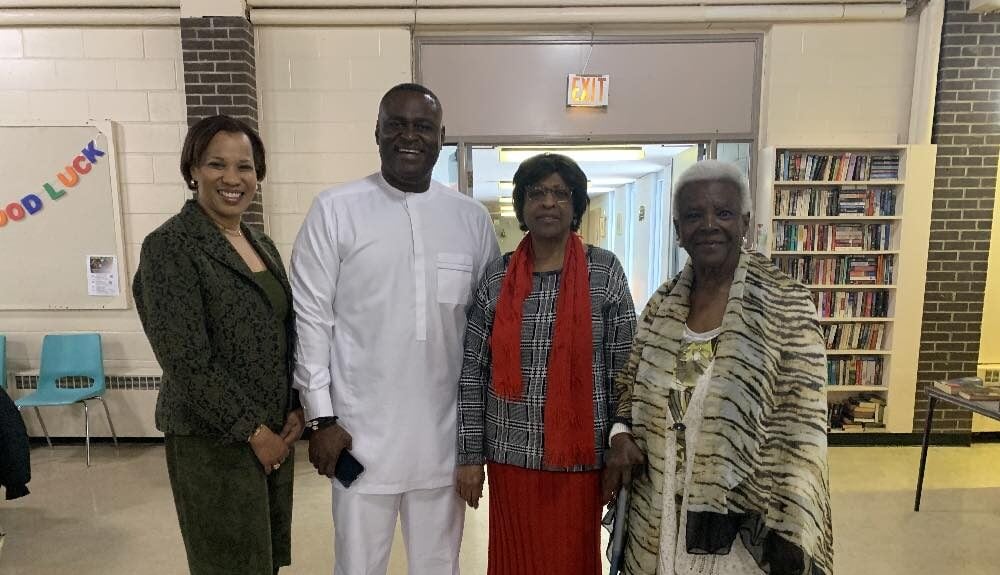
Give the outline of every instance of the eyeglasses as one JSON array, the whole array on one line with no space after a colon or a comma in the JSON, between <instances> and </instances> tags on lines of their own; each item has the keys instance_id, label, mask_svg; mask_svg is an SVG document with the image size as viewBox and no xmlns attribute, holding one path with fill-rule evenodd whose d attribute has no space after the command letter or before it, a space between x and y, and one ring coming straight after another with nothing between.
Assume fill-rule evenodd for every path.
<instances>
[{"instance_id":1,"label":"eyeglasses","mask_svg":"<svg viewBox=\"0 0 1000 575\"><path fill-rule=\"evenodd\" d=\"M539 202L543 201L545 197L551 194L555 200L557 204L564 205L568 203L572 196L572 192L569 188L559 187L549 188L541 186L528 186L525 192L526 200L530 202Z\"/></svg>"}]
</instances>

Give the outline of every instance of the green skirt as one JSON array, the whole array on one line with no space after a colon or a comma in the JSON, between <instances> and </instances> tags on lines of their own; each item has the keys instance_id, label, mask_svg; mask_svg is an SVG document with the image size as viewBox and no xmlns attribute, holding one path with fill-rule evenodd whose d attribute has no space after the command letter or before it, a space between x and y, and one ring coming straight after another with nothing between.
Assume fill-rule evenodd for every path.
<instances>
[{"instance_id":1,"label":"green skirt","mask_svg":"<svg viewBox=\"0 0 1000 575\"><path fill-rule=\"evenodd\" d=\"M168 472L191 575L272 575L291 562L291 527L294 469L293 453L276 472L267 476L247 443L222 445L210 437L167 435L165 441Z\"/></svg>"}]
</instances>

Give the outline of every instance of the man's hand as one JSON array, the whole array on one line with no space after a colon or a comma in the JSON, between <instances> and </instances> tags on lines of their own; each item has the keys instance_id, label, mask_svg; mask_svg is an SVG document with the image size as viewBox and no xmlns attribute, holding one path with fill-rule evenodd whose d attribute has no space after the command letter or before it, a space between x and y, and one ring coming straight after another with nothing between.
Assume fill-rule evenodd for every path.
<instances>
[{"instance_id":1,"label":"man's hand","mask_svg":"<svg viewBox=\"0 0 1000 575\"><path fill-rule=\"evenodd\" d=\"M336 464L342 450L352 448L352 435L338 424L334 424L311 433L309 443L309 459L319 474L333 478Z\"/></svg>"},{"instance_id":2,"label":"man's hand","mask_svg":"<svg viewBox=\"0 0 1000 575\"><path fill-rule=\"evenodd\" d=\"M286 444L290 447L301 438L303 432L305 427L303 408L298 408L288 413L285 423L279 435Z\"/></svg>"},{"instance_id":3,"label":"man's hand","mask_svg":"<svg viewBox=\"0 0 1000 575\"><path fill-rule=\"evenodd\" d=\"M479 501L482 496L485 479L485 471L483 465L461 465L456 467L456 490L459 496L472 508L477 509L479 505Z\"/></svg>"},{"instance_id":4,"label":"man's hand","mask_svg":"<svg viewBox=\"0 0 1000 575\"><path fill-rule=\"evenodd\" d=\"M645 463L645 457L640 448L635 442L631 433L620 433L611 438L610 447L606 455L606 464L602 474L602 500L606 504L614 500L618 491L623 485L627 486L631 483L633 474L641 473L641 468Z\"/></svg>"}]
</instances>

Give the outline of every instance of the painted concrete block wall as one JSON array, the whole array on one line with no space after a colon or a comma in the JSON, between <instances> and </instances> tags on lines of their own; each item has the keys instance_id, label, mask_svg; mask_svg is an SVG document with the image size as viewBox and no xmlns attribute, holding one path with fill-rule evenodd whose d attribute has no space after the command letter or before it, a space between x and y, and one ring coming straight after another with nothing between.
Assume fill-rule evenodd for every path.
<instances>
[{"instance_id":1,"label":"painted concrete block wall","mask_svg":"<svg viewBox=\"0 0 1000 575\"><path fill-rule=\"evenodd\" d=\"M179 153L185 128L185 109L179 28L52 28L30 27L26 28L0 28L0 123L84 122L89 118L113 120L117 125L115 137L118 147L128 278L122 285L127 289L138 261L139 247L145 235L177 211L187 197L179 172ZM64 331L99 331L103 337L106 368L110 374L158 369L134 309L106 311L0 311L0 331L8 336L8 361L10 370L37 368L43 334Z\"/></svg>"},{"instance_id":2,"label":"painted concrete block wall","mask_svg":"<svg viewBox=\"0 0 1000 575\"><path fill-rule=\"evenodd\" d=\"M268 150L268 177L265 182L265 208L270 234L287 260L297 232L316 194L333 185L363 177L378 170L379 162L374 134L379 98L392 85L411 80L411 43L409 30L392 28L304 28L260 27L257 31L257 63L261 132Z\"/></svg>"},{"instance_id":3,"label":"painted concrete block wall","mask_svg":"<svg viewBox=\"0 0 1000 575\"><path fill-rule=\"evenodd\" d=\"M764 103L761 148L766 145L817 144L850 144L854 143L893 144L906 142L913 85L918 22L915 17L903 21L832 24L776 24L771 28L767 40L764 68Z\"/></svg>"}]
</instances>

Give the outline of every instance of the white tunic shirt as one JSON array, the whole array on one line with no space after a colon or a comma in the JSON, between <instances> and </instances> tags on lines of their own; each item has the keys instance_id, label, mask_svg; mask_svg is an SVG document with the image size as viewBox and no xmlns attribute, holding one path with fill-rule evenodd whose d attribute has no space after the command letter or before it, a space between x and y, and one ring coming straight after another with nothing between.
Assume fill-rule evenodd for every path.
<instances>
[{"instance_id":1,"label":"white tunic shirt","mask_svg":"<svg viewBox=\"0 0 1000 575\"><path fill-rule=\"evenodd\" d=\"M291 275L297 331L294 387L299 390L307 419L337 414L343 427L354 436L352 452L367 470L351 488L361 493L387 494L452 485L456 446L456 397L462 357L467 304L487 263L500 254L489 213L480 203L434 181L425 193L405 193L389 185L378 172L369 177L324 191L316 198L297 237L292 255Z\"/></svg>"}]
</instances>

